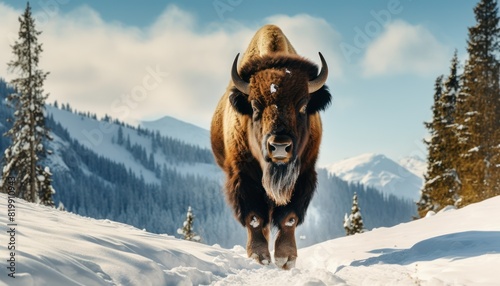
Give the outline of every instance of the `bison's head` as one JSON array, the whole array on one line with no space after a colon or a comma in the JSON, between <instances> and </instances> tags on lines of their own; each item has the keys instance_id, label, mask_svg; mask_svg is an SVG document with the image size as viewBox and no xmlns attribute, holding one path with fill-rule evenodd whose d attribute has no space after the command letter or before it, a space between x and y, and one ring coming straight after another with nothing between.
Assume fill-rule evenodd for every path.
<instances>
[{"instance_id":1,"label":"bison's head","mask_svg":"<svg viewBox=\"0 0 500 286\"><path fill-rule=\"evenodd\" d=\"M252 154L260 163L263 173L262 183L269 197L279 205L283 205L289 202L301 168L301 159L306 155L304 151L311 139L311 124L320 124L316 114L327 107L332 97L324 85L327 79L328 69L326 62L320 52L322 68L318 76L318 69L316 65L300 57L292 55L271 55L261 57L251 60L242 67L239 75L237 69L238 54L232 66L232 80L235 87L229 99L235 110L241 114L250 118L248 125L248 140ZM321 126L315 126L317 131Z\"/></svg>"}]
</instances>

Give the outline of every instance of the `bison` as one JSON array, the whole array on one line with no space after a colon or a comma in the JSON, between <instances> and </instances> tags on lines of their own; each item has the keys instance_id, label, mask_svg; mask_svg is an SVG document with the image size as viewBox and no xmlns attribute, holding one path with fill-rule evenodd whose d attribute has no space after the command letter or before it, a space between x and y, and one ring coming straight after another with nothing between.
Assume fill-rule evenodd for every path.
<instances>
[{"instance_id":1,"label":"bison","mask_svg":"<svg viewBox=\"0 0 500 286\"><path fill-rule=\"evenodd\" d=\"M278 228L275 244L274 262L284 270L294 267L297 256L295 237L295 228L303 222L306 211L316 189L317 177L315 169L322 133L322 126L319 113L331 103L331 96L325 84L328 73L327 63L319 52L322 66L320 73L315 64L298 55L279 27L272 25L266 25L255 34L238 68L238 54L233 63L231 73L231 82L217 105L211 124L211 144L216 161L226 174L225 192L227 200L234 210L235 216L248 231L247 254L263 265L272 262L268 246L271 223Z\"/></svg>"}]
</instances>

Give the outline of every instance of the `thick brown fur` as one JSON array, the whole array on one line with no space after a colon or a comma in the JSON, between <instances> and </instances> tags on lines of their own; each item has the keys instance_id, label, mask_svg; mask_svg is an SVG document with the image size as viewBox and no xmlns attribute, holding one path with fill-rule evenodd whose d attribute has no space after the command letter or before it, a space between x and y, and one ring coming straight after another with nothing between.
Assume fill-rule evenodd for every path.
<instances>
[{"instance_id":1,"label":"thick brown fur","mask_svg":"<svg viewBox=\"0 0 500 286\"><path fill-rule=\"evenodd\" d=\"M251 94L245 94L235 88L232 80L217 106L211 125L211 140L213 152L217 163L224 171L227 177L225 188L226 198L234 210L235 215L242 225L246 226L250 233L255 232L249 222L253 216L258 218L260 228L267 229L270 221L281 230L284 222L292 213L296 220L293 230L287 239L293 238L293 247L295 243L293 233L295 226L302 223L308 206L315 190L317 181L315 167L322 135L322 125L318 111L326 109L331 99L330 94L325 86L312 94L308 93L307 82L317 76L319 67L298 55L278 26L268 25L260 29L253 38L240 64L239 73L241 78L251 84ZM289 184L290 190L283 190L279 200L270 193L263 185L263 176L268 173L283 169L290 164L273 164L267 156L262 144L266 139L267 134L285 134L293 139L293 160L296 164L298 172L294 182ZM299 112L301 106L307 106L306 112ZM273 92L269 85L274 85L278 91ZM256 253L261 256L266 253Z\"/></svg>"}]
</instances>

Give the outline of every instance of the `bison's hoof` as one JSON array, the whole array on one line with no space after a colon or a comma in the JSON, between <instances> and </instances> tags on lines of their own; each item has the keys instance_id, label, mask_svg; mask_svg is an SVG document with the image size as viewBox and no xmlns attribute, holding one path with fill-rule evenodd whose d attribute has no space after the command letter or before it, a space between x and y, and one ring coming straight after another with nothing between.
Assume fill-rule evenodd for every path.
<instances>
[{"instance_id":1,"label":"bison's hoof","mask_svg":"<svg viewBox=\"0 0 500 286\"><path fill-rule=\"evenodd\" d=\"M253 213L248 215L246 219L246 224L248 233L247 250L248 257L252 258L259 263L264 265L268 265L271 261L268 246L269 224L265 225L262 219Z\"/></svg>"},{"instance_id":2,"label":"bison's hoof","mask_svg":"<svg viewBox=\"0 0 500 286\"><path fill-rule=\"evenodd\" d=\"M292 257L275 257L275 264L279 267L286 270L289 270L295 267L296 259L298 257L294 256L290 256Z\"/></svg>"},{"instance_id":3,"label":"bison's hoof","mask_svg":"<svg viewBox=\"0 0 500 286\"><path fill-rule=\"evenodd\" d=\"M280 229L277 234L275 242L275 250L274 254L275 260L276 265L286 270L290 269L295 267L295 262L297 258L297 250L295 238L295 228L297 224L298 219L295 213L290 213L287 217L280 222Z\"/></svg>"},{"instance_id":4,"label":"bison's hoof","mask_svg":"<svg viewBox=\"0 0 500 286\"><path fill-rule=\"evenodd\" d=\"M254 260L263 265L269 265L270 261L271 261L270 256L269 254L261 254L261 255L254 253L253 252L250 256L250 258L254 259Z\"/></svg>"}]
</instances>

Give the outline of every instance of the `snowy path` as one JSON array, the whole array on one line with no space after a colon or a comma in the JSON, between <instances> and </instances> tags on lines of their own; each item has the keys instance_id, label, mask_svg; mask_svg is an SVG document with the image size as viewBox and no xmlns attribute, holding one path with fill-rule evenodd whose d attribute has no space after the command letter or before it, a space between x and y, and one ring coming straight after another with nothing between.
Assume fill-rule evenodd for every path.
<instances>
[{"instance_id":1,"label":"snowy path","mask_svg":"<svg viewBox=\"0 0 500 286\"><path fill-rule=\"evenodd\" d=\"M16 264L14 280L8 276L7 262L3 262L0 273L0 285L195 285L200 284L229 285L498 285L500 278L498 267L500 263L500 196L459 210L451 210L435 216L390 228L381 228L359 235L332 240L299 250L297 268L290 271L283 271L272 265L263 267L246 258L244 249L238 245L231 250L183 241L169 236L153 234L122 224L105 220L96 220L16 201L15 252ZM2 261L9 259L7 226L8 217L5 213L0 219L3 230L0 239L0 256ZM0 208L7 210L7 197L0 194Z\"/></svg>"}]
</instances>

